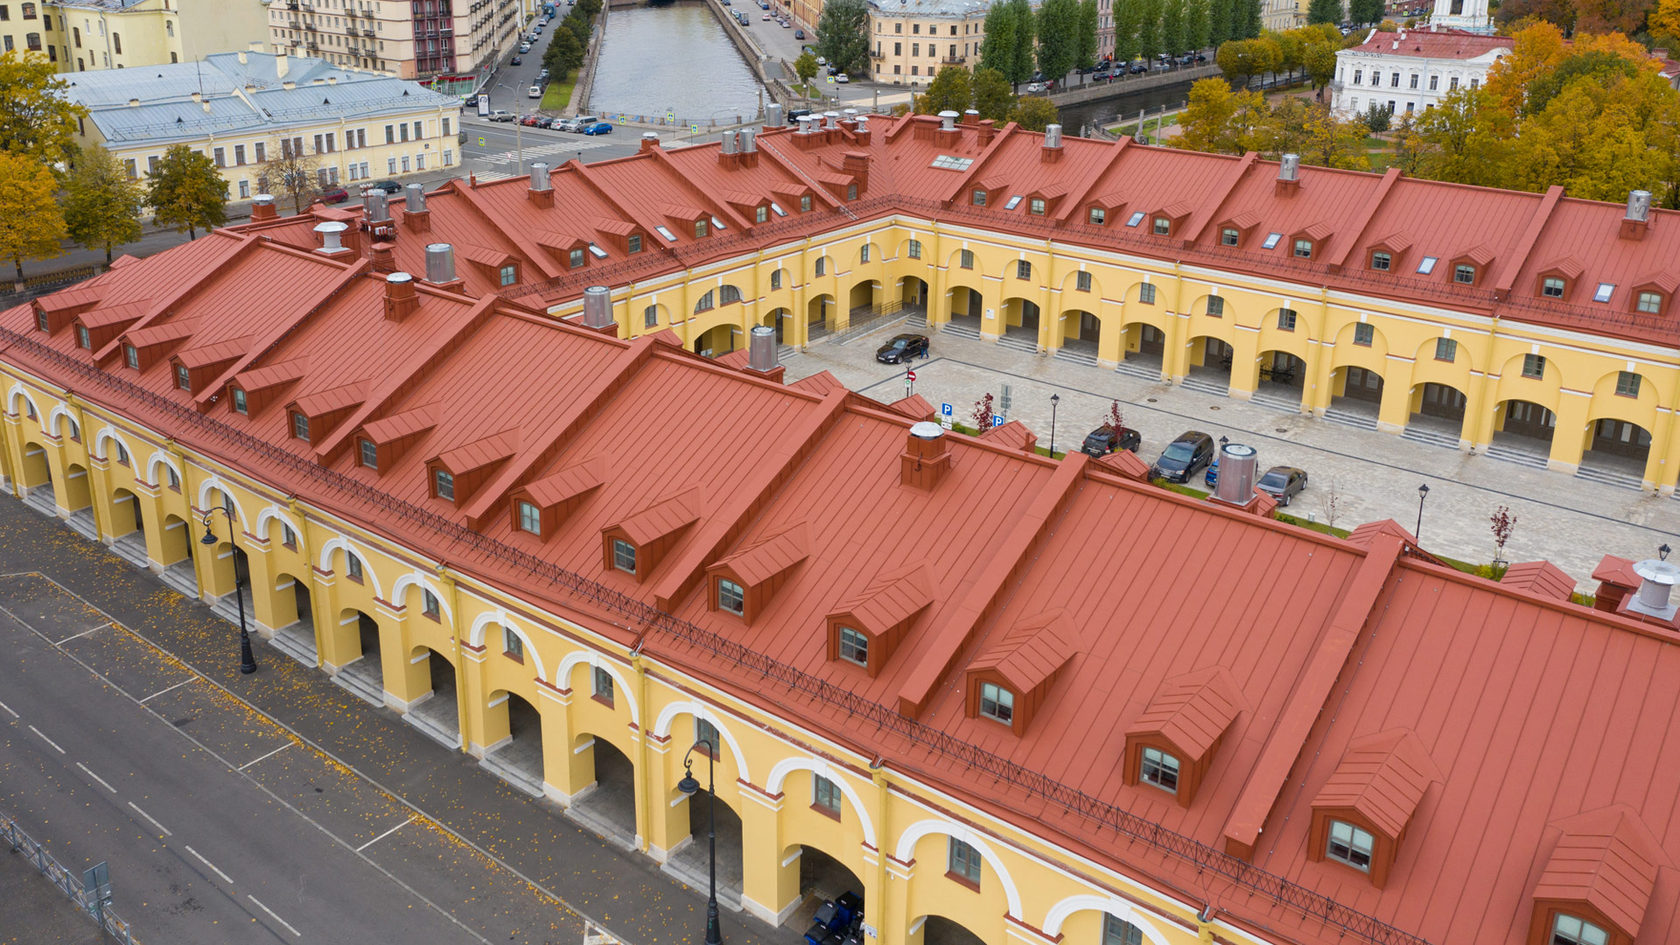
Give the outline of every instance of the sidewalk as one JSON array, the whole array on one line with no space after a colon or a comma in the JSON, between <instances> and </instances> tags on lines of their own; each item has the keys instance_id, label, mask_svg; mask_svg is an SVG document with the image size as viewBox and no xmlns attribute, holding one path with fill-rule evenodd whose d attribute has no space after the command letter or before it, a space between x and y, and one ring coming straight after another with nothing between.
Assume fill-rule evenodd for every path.
<instances>
[{"instance_id":1,"label":"sidewalk","mask_svg":"<svg viewBox=\"0 0 1680 945\"><path fill-rule=\"evenodd\" d=\"M39 571L113 616L118 623L158 646L305 739L377 789L395 797L583 915L603 925L629 945L686 945L702 936L705 919L705 895L668 878L649 858L617 849L561 815L552 804L527 798L479 767L471 757L441 748L388 709L375 709L333 683L324 672L309 669L263 644L257 646L258 673L244 678L238 674L237 630L203 605L181 597L150 575L9 497L0 497L0 573ZM730 945L784 945L797 941L798 933L778 931L742 913L724 911L723 933Z\"/></svg>"}]
</instances>

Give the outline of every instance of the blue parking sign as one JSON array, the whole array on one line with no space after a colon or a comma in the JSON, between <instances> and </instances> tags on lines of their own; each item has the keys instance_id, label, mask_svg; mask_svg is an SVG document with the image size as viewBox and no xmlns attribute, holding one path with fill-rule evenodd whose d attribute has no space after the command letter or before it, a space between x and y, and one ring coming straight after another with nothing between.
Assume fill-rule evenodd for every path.
<instances>
[{"instance_id":1,"label":"blue parking sign","mask_svg":"<svg viewBox=\"0 0 1680 945\"><path fill-rule=\"evenodd\" d=\"M992 424L994 427L1001 426L1006 422L1004 417L1000 415L993 415Z\"/></svg>"},{"instance_id":2,"label":"blue parking sign","mask_svg":"<svg viewBox=\"0 0 1680 945\"><path fill-rule=\"evenodd\" d=\"M953 408L951 404L947 403L941 403L941 415L945 417L950 417L954 416Z\"/></svg>"}]
</instances>

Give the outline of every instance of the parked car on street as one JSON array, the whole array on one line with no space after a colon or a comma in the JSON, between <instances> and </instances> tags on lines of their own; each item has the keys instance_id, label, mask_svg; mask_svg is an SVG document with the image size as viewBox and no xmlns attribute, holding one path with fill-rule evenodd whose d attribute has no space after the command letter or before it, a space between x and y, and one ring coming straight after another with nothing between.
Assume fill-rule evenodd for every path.
<instances>
[{"instance_id":1,"label":"parked car on street","mask_svg":"<svg viewBox=\"0 0 1680 945\"><path fill-rule=\"evenodd\" d=\"M488 120L495 122L511 122L515 120L515 116L511 112L504 110L495 110L490 115Z\"/></svg>"},{"instance_id":2,"label":"parked car on street","mask_svg":"<svg viewBox=\"0 0 1680 945\"><path fill-rule=\"evenodd\" d=\"M510 59L510 65L517 66L522 65L522 57L517 55L516 55Z\"/></svg>"},{"instance_id":3,"label":"parked car on street","mask_svg":"<svg viewBox=\"0 0 1680 945\"><path fill-rule=\"evenodd\" d=\"M1308 474L1299 468L1286 466L1275 466L1268 469L1256 484L1256 489L1267 493L1277 500L1279 507L1287 507L1294 496L1304 490L1308 482Z\"/></svg>"},{"instance_id":4,"label":"parked car on street","mask_svg":"<svg viewBox=\"0 0 1680 945\"><path fill-rule=\"evenodd\" d=\"M540 85L532 84L528 90L528 98L539 99L542 97L543 91Z\"/></svg>"},{"instance_id":5,"label":"parked car on street","mask_svg":"<svg viewBox=\"0 0 1680 945\"><path fill-rule=\"evenodd\" d=\"M876 359L879 363L894 364L903 363L919 357L927 357L929 352L929 339L924 335L906 333L895 336L877 350Z\"/></svg>"},{"instance_id":6,"label":"parked car on street","mask_svg":"<svg viewBox=\"0 0 1680 945\"><path fill-rule=\"evenodd\" d=\"M404 189L404 185L399 182L392 180L385 180L365 185L364 189L375 190L379 190L389 195L393 195L402 193Z\"/></svg>"},{"instance_id":7,"label":"parked car on street","mask_svg":"<svg viewBox=\"0 0 1680 945\"><path fill-rule=\"evenodd\" d=\"M839 73L834 76L834 81L839 84L849 84L849 75L845 73Z\"/></svg>"},{"instance_id":8,"label":"parked car on street","mask_svg":"<svg viewBox=\"0 0 1680 945\"><path fill-rule=\"evenodd\" d=\"M1141 444L1141 435L1138 431L1124 427L1117 428L1105 423L1089 433L1081 445L1081 451L1092 456L1101 456L1119 450L1128 450L1135 453Z\"/></svg>"},{"instance_id":9,"label":"parked car on street","mask_svg":"<svg viewBox=\"0 0 1680 945\"><path fill-rule=\"evenodd\" d=\"M1192 476L1206 468L1213 460L1215 443L1210 435L1197 431L1187 431L1170 443L1154 464L1151 471L1152 477L1159 477L1172 482L1187 483Z\"/></svg>"},{"instance_id":10,"label":"parked car on street","mask_svg":"<svg viewBox=\"0 0 1680 945\"><path fill-rule=\"evenodd\" d=\"M332 187L322 191L319 199L324 203L333 204L341 203L347 201L349 197L348 192L342 187Z\"/></svg>"},{"instance_id":11,"label":"parked car on street","mask_svg":"<svg viewBox=\"0 0 1680 945\"><path fill-rule=\"evenodd\" d=\"M794 35L796 40L805 40L805 31L801 28L796 28Z\"/></svg>"},{"instance_id":12,"label":"parked car on street","mask_svg":"<svg viewBox=\"0 0 1680 945\"><path fill-rule=\"evenodd\" d=\"M602 121L598 121L587 125L582 128L582 134L590 136L601 135L610 135L613 130L613 126L609 123Z\"/></svg>"},{"instance_id":13,"label":"parked car on street","mask_svg":"<svg viewBox=\"0 0 1680 945\"><path fill-rule=\"evenodd\" d=\"M533 115L527 115L521 119L519 123L525 127L536 127L541 120L541 116Z\"/></svg>"}]
</instances>

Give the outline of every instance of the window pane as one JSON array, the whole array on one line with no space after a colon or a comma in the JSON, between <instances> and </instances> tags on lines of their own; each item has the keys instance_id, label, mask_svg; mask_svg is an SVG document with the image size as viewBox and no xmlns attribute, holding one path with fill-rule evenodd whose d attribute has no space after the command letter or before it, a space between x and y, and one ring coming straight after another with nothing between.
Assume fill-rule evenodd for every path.
<instances>
[{"instance_id":1,"label":"window pane","mask_svg":"<svg viewBox=\"0 0 1680 945\"><path fill-rule=\"evenodd\" d=\"M719 578L718 583L718 602L720 609L739 615L744 614L744 588L735 582Z\"/></svg>"},{"instance_id":2,"label":"window pane","mask_svg":"<svg viewBox=\"0 0 1680 945\"><path fill-rule=\"evenodd\" d=\"M860 632L850 627L839 627L839 654L842 659L864 666L868 664L868 638Z\"/></svg>"},{"instance_id":3,"label":"window pane","mask_svg":"<svg viewBox=\"0 0 1680 945\"><path fill-rule=\"evenodd\" d=\"M707 720L696 718L694 724L695 742L705 744L714 756L718 754L719 738L715 726Z\"/></svg>"},{"instance_id":4,"label":"window pane","mask_svg":"<svg viewBox=\"0 0 1680 945\"><path fill-rule=\"evenodd\" d=\"M612 547L614 567L631 574L636 574L636 550L634 546L622 540L614 539Z\"/></svg>"}]
</instances>

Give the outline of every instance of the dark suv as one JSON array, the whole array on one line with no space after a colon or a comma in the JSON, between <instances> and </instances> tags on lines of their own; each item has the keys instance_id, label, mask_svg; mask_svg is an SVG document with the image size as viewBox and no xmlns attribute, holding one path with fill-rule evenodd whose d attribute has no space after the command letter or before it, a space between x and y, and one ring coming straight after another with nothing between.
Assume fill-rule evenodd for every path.
<instances>
[{"instance_id":1,"label":"dark suv","mask_svg":"<svg viewBox=\"0 0 1680 945\"><path fill-rule=\"evenodd\" d=\"M1109 424L1104 424L1091 432L1085 439L1081 447L1081 451L1093 457L1099 457L1118 450L1129 450L1135 453L1141 443L1141 433L1130 428L1121 427L1117 430Z\"/></svg>"},{"instance_id":2,"label":"dark suv","mask_svg":"<svg viewBox=\"0 0 1680 945\"><path fill-rule=\"evenodd\" d=\"M1174 482L1185 483L1196 473L1206 468L1213 458L1215 443L1210 435L1197 431L1188 431L1176 438L1163 452L1152 468L1152 476Z\"/></svg>"}]
</instances>

